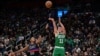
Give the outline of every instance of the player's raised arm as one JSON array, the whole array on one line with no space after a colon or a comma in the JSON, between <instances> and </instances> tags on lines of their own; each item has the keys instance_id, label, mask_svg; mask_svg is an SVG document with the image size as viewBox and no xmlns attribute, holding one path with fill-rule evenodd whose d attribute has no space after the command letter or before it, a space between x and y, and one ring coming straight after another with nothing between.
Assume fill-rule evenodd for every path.
<instances>
[{"instance_id":1,"label":"player's raised arm","mask_svg":"<svg viewBox=\"0 0 100 56\"><path fill-rule=\"evenodd\" d=\"M66 34L66 30L62 22L61 21L60 17L59 19L59 23L62 28L64 34Z\"/></svg>"},{"instance_id":2,"label":"player's raised arm","mask_svg":"<svg viewBox=\"0 0 100 56\"><path fill-rule=\"evenodd\" d=\"M54 34L58 33L57 32L57 28L56 23L54 19L55 18L49 18L49 20L51 20L53 24L54 30Z\"/></svg>"}]
</instances>

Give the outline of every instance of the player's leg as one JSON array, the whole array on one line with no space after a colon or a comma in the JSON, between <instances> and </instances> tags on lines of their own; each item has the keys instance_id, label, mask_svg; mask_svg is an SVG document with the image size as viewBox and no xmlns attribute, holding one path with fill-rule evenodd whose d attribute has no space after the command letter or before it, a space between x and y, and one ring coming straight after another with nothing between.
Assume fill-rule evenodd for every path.
<instances>
[{"instance_id":1,"label":"player's leg","mask_svg":"<svg viewBox=\"0 0 100 56\"><path fill-rule=\"evenodd\" d=\"M61 53L63 54L60 54L60 56L65 56L65 53Z\"/></svg>"},{"instance_id":2,"label":"player's leg","mask_svg":"<svg viewBox=\"0 0 100 56\"><path fill-rule=\"evenodd\" d=\"M54 49L52 55L53 56L57 55L56 54Z\"/></svg>"},{"instance_id":3,"label":"player's leg","mask_svg":"<svg viewBox=\"0 0 100 56\"><path fill-rule=\"evenodd\" d=\"M57 53L56 48L54 48L52 56L58 56Z\"/></svg>"},{"instance_id":4,"label":"player's leg","mask_svg":"<svg viewBox=\"0 0 100 56\"><path fill-rule=\"evenodd\" d=\"M54 53L53 52L52 56L58 56L58 54Z\"/></svg>"},{"instance_id":5,"label":"player's leg","mask_svg":"<svg viewBox=\"0 0 100 56\"><path fill-rule=\"evenodd\" d=\"M65 56L65 51L66 50L62 49L60 51L60 56Z\"/></svg>"}]
</instances>

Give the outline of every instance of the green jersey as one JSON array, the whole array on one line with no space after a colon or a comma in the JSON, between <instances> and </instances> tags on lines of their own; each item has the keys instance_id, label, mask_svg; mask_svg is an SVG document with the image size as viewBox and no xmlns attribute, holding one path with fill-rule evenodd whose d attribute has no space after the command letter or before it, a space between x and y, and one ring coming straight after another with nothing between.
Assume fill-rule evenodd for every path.
<instances>
[{"instance_id":1,"label":"green jersey","mask_svg":"<svg viewBox=\"0 0 100 56\"><path fill-rule=\"evenodd\" d=\"M64 47L65 45L66 39L64 34L58 34L55 38L55 46Z\"/></svg>"}]
</instances>

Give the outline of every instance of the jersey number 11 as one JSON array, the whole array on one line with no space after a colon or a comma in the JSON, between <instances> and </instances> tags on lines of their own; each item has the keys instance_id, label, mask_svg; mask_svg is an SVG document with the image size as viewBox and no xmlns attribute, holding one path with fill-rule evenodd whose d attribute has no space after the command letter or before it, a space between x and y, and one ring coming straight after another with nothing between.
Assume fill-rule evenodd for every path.
<instances>
[{"instance_id":1,"label":"jersey number 11","mask_svg":"<svg viewBox=\"0 0 100 56\"><path fill-rule=\"evenodd\" d=\"M58 39L61 41L58 43L63 43L63 39Z\"/></svg>"}]
</instances>

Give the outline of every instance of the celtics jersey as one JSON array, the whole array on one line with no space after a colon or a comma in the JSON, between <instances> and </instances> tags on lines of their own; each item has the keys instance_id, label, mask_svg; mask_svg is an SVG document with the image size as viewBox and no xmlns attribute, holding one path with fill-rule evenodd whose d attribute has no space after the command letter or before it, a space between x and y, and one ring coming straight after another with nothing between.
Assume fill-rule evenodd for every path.
<instances>
[{"instance_id":1,"label":"celtics jersey","mask_svg":"<svg viewBox=\"0 0 100 56\"><path fill-rule=\"evenodd\" d=\"M55 46L64 47L66 40L65 35L60 33L55 37Z\"/></svg>"}]
</instances>

